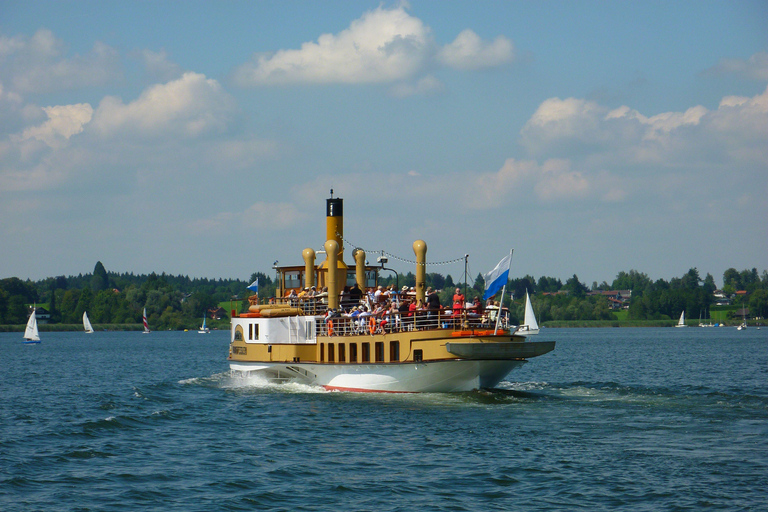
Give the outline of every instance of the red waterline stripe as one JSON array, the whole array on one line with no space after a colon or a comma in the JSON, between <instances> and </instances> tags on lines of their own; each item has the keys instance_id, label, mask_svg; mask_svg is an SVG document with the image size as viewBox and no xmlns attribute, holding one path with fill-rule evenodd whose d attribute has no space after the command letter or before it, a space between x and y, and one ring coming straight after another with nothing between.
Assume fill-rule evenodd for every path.
<instances>
[{"instance_id":1,"label":"red waterline stripe","mask_svg":"<svg viewBox=\"0 0 768 512\"><path fill-rule=\"evenodd\" d=\"M323 386L323 388L329 391L359 392L362 393L415 393L417 392L405 391L378 390L357 388L353 388L332 386Z\"/></svg>"}]
</instances>

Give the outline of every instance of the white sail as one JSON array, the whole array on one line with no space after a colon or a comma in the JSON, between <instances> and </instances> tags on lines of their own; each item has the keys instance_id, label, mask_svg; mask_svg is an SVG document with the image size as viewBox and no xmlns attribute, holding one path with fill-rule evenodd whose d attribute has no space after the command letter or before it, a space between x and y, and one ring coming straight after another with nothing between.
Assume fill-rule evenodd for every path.
<instances>
[{"instance_id":1,"label":"white sail","mask_svg":"<svg viewBox=\"0 0 768 512\"><path fill-rule=\"evenodd\" d=\"M92 333L95 331L94 330L91 324L87 315L87 312L83 312L83 321L84 331L87 333Z\"/></svg>"},{"instance_id":2,"label":"white sail","mask_svg":"<svg viewBox=\"0 0 768 512\"><path fill-rule=\"evenodd\" d=\"M38 342L40 341L37 323L35 310L33 309L25 329L24 338L29 342Z\"/></svg>"},{"instance_id":3,"label":"white sail","mask_svg":"<svg viewBox=\"0 0 768 512\"><path fill-rule=\"evenodd\" d=\"M203 318L203 322L202 325L198 331L198 333L203 334L207 334L211 331L207 328L206 323L206 317L204 314Z\"/></svg>"},{"instance_id":4,"label":"white sail","mask_svg":"<svg viewBox=\"0 0 768 512\"><path fill-rule=\"evenodd\" d=\"M518 329L515 334L526 336L539 334L539 328L528 292L526 290L526 300L524 318L523 324Z\"/></svg>"},{"instance_id":5,"label":"white sail","mask_svg":"<svg viewBox=\"0 0 768 512\"><path fill-rule=\"evenodd\" d=\"M685 323L685 311L683 311L677 324L676 327L687 327L687 325Z\"/></svg>"},{"instance_id":6,"label":"white sail","mask_svg":"<svg viewBox=\"0 0 768 512\"><path fill-rule=\"evenodd\" d=\"M142 317L144 330L143 333L147 334L151 332L148 326L148 324L146 312L146 308L144 308L143 311L143 319Z\"/></svg>"}]
</instances>

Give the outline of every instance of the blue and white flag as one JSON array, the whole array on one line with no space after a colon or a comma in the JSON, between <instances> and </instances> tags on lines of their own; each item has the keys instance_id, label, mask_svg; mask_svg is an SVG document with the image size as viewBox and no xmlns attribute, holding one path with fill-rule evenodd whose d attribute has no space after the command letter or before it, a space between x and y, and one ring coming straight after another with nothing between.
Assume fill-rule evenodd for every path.
<instances>
[{"instance_id":1,"label":"blue and white flag","mask_svg":"<svg viewBox=\"0 0 768 512\"><path fill-rule=\"evenodd\" d=\"M246 288L256 293L258 293L258 279Z\"/></svg>"},{"instance_id":2,"label":"blue and white flag","mask_svg":"<svg viewBox=\"0 0 768 512\"><path fill-rule=\"evenodd\" d=\"M483 300L486 300L494 295L506 285L508 278L511 264L512 250L510 253L500 261L492 271L483 275L485 282L485 292L483 296Z\"/></svg>"}]
</instances>

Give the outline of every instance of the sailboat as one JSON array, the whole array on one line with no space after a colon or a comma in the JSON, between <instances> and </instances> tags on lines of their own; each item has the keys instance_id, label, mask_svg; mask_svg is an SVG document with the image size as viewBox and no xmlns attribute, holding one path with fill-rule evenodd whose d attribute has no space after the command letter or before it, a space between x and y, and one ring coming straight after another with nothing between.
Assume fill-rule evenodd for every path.
<instances>
[{"instance_id":1,"label":"sailboat","mask_svg":"<svg viewBox=\"0 0 768 512\"><path fill-rule=\"evenodd\" d=\"M210 330L206 327L206 317L204 314L203 318L203 322L202 325L198 331L199 334L209 334Z\"/></svg>"},{"instance_id":2,"label":"sailboat","mask_svg":"<svg viewBox=\"0 0 768 512\"><path fill-rule=\"evenodd\" d=\"M143 325L144 329L143 333L145 334L149 334L151 332L148 326L146 311L146 307L143 310Z\"/></svg>"},{"instance_id":3,"label":"sailboat","mask_svg":"<svg viewBox=\"0 0 768 512\"><path fill-rule=\"evenodd\" d=\"M39 344L40 342L37 321L35 312L37 308L34 308L31 314L27 323L24 335L24 343L31 344Z\"/></svg>"},{"instance_id":4,"label":"sailboat","mask_svg":"<svg viewBox=\"0 0 768 512\"><path fill-rule=\"evenodd\" d=\"M746 318L745 309L746 309L743 305L742 307L742 314L743 320L741 324L737 327L737 330L743 330L747 328Z\"/></svg>"},{"instance_id":5,"label":"sailboat","mask_svg":"<svg viewBox=\"0 0 768 512\"><path fill-rule=\"evenodd\" d=\"M539 328L528 292L526 290L526 299L524 317L524 321L514 333L522 336L535 335L539 334Z\"/></svg>"},{"instance_id":6,"label":"sailboat","mask_svg":"<svg viewBox=\"0 0 768 512\"><path fill-rule=\"evenodd\" d=\"M674 327L687 327L687 325L685 323L685 312L683 309L683 311L676 326Z\"/></svg>"},{"instance_id":7,"label":"sailboat","mask_svg":"<svg viewBox=\"0 0 768 512\"><path fill-rule=\"evenodd\" d=\"M85 333L92 333L95 331L94 330L91 324L87 315L87 312L83 312L83 324Z\"/></svg>"}]
</instances>

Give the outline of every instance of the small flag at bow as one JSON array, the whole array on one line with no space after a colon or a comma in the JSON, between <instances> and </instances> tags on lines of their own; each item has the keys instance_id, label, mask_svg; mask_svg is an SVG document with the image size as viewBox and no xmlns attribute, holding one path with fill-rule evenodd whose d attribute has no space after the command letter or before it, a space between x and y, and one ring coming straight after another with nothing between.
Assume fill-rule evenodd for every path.
<instances>
[{"instance_id":1,"label":"small flag at bow","mask_svg":"<svg viewBox=\"0 0 768 512\"><path fill-rule=\"evenodd\" d=\"M258 293L258 279L252 283L246 288L256 293Z\"/></svg>"}]
</instances>

